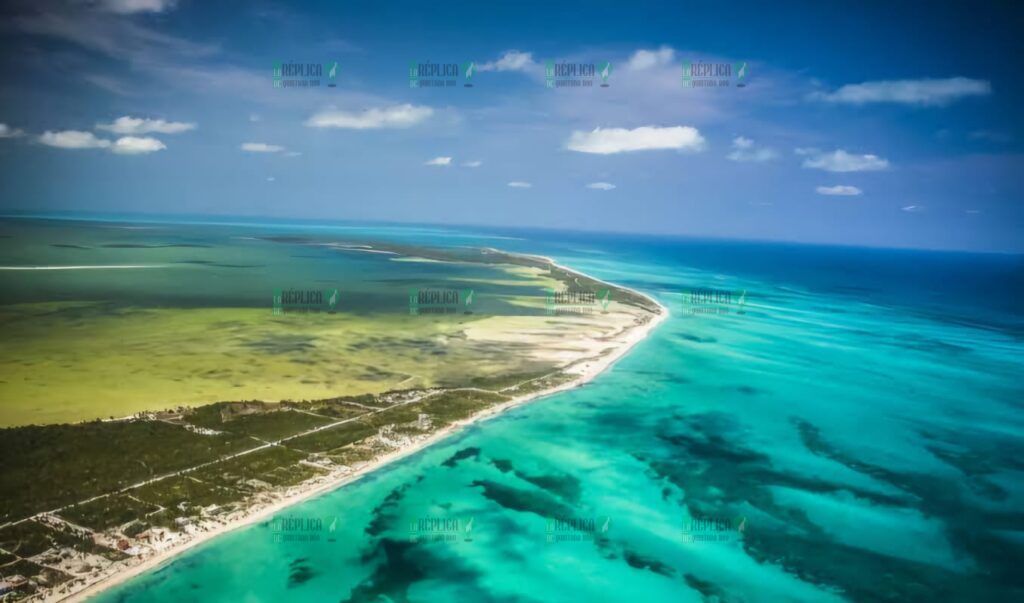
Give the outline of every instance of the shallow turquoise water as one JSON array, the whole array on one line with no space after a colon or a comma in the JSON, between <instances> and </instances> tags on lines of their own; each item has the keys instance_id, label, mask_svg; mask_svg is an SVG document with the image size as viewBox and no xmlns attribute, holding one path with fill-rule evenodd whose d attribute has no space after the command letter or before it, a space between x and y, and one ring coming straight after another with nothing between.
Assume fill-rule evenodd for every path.
<instances>
[{"instance_id":1,"label":"shallow turquoise water","mask_svg":"<svg viewBox=\"0 0 1024 603\"><path fill-rule=\"evenodd\" d=\"M1022 291L1019 258L838 250L540 233L373 228L331 235L458 245L481 244L550 255L590 274L646 290L672 310L671 318L616 366L586 386L532 403L475 427L344 488L292 508L280 515L314 528L284 530L270 521L233 532L98 597L99 601L759 601L1011 600L1024 594L1024 534L1022 338L1020 310L1005 299ZM734 292L733 302L707 309L685 302L693 287ZM434 542L414 538L429 520L444 520Z\"/></svg>"}]
</instances>

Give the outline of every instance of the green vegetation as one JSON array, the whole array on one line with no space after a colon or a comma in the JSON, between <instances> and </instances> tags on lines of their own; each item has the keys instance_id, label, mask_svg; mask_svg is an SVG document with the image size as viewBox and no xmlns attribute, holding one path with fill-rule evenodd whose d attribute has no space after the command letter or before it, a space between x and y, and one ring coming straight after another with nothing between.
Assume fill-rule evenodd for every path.
<instances>
[{"instance_id":1,"label":"green vegetation","mask_svg":"<svg viewBox=\"0 0 1024 603\"><path fill-rule=\"evenodd\" d=\"M612 300L644 309L653 313L659 312L657 306L645 297L623 288L608 284L554 265L547 258L509 253L494 249L458 248L443 249L385 243L375 243L374 248L410 257L418 257L441 261L470 262L493 265L508 265L532 268L546 272L549 277L561 283L566 290L575 291L597 292L603 289L610 289ZM297 237L272 237L267 239L282 242L308 242L308 239Z\"/></svg>"},{"instance_id":2,"label":"green vegetation","mask_svg":"<svg viewBox=\"0 0 1024 603\"><path fill-rule=\"evenodd\" d=\"M576 378L572 375L564 373L554 373L521 384L510 386L502 390L503 394L511 396L519 396L550 389L569 382Z\"/></svg>"},{"instance_id":3,"label":"green vegetation","mask_svg":"<svg viewBox=\"0 0 1024 603\"><path fill-rule=\"evenodd\" d=\"M2 464L3 494L0 498L0 522L16 520L102 494L118 490L143 480L210 461L252 447L252 440L231 433L215 436L206 436L193 433L179 426L157 421L95 422L74 425L34 426L0 429L0 457Z\"/></svg>"},{"instance_id":4,"label":"green vegetation","mask_svg":"<svg viewBox=\"0 0 1024 603\"><path fill-rule=\"evenodd\" d=\"M356 464L370 461L377 456L378 452L371 447L365 446L348 446L343 448L331 451L328 455L329 458L338 464L351 466Z\"/></svg>"},{"instance_id":5,"label":"green vegetation","mask_svg":"<svg viewBox=\"0 0 1024 603\"><path fill-rule=\"evenodd\" d=\"M53 547L55 543L48 528L34 521L28 521L0 529L0 548L22 557L30 557L40 554Z\"/></svg>"},{"instance_id":6,"label":"green vegetation","mask_svg":"<svg viewBox=\"0 0 1024 603\"><path fill-rule=\"evenodd\" d=\"M137 500L127 495L116 495L77 505L61 511L60 515L73 523L98 531L103 531L118 527L131 521L136 518L143 517L160 509L156 506Z\"/></svg>"},{"instance_id":7,"label":"green vegetation","mask_svg":"<svg viewBox=\"0 0 1024 603\"><path fill-rule=\"evenodd\" d=\"M507 400L507 397L495 393L470 390L464 391L448 391L429 396L418 402L388 409L368 417L367 421L371 426L380 427L385 425L407 423L416 420L421 413L429 415L435 427L440 427L468 417L487 407Z\"/></svg>"},{"instance_id":8,"label":"green vegetation","mask_svg":"<svg viewBox=\"0 0 1024 603\"><path fill-rule=\"evenodd\" d=\"M355 420L348 423L290 440L287 444L289 448L311 452L324 452L336 449L354 443L377 433L379 429L360 420Z\"/></svg>"},{"instance_id":9,"label":"green vegetation","mask_svg":"<svg viewBox=\"0 0 1024 603\"><path fill-rule=\"evenodd\" d=\"M310 402L306 401L298 402L283 402L282 405L304 411L311 412L337 420L342 420L351 418L367 413L367 404L361 405L353 404L345 401L345 397L327 400ZM375 396L366 396L375 399Z\"/></svg>"},{"instance_id":10,"label":"green vegetation","mask_svg":"<svg viewBox=\"0 0 1024 603\"><path fill-rule=\"evenodd\" d=\"M70 576L59 571L44 567L40 565L23 559L3 567L4 575L20 575L34 580L41 585L49 587L58 585L69 580ZM30 585L25 592L33 592L33 588Z\"/></svg>"},{"instance_id":11,"label":"green vegetation","mask_svg":"<svg viewBox=\"0 0 1024 603\"><path fill-rule=\"evenodd\" d=\"M543 370L524 373L508 374L504 374L493 376L482 376L472 377L465 381L463 387L471 387L496 391L515 386L530 381L541 378L554 373L552 370Z\"/></svg>"},{"instance_id":12,"label":"green vegetation","mask_svg":"<svg viewBox=\"0 0 1024 603\"><path fill-rule=\"evenodd\" d=\"M0 564L4 573L19 573L48 588L71 578L26 559L30 557L43 564L56 564L65 549L97 554L113 562L128 557L125 553L98 545L87 531L99 532L116 541L127 537L129 546L144 545L143 533L155 527L182 531L182 520L197 521L234 511L253 497L288 488L329 472L318 464L329 462L350 466L370 461L395 448L394 438L424 435L524 393L557 384L571 377L549 371L534 371L501 376L475 378L470 387L431 390L411 389L372 395L274 403L256 401L224 402L133 420L5 429L0 448L5 454L4 481L17 487L3 491L5 517L15 520L64 505L49 519L30 519L0 527L0 550ZM96 499L74 503L75 497ZM268 447L263 440L279 442Z\"/></svg>"},{"instance_id":13,"label":"green vegetation","mask_svg":"<svg viewBox=\"0 0 1024 603\"><path fill-rule=\"evenodd\" d=\"M327 471L304 461L330 460L343 466L372 460L388 447L374 439L386 426L396 435L414 436L463 420L482 410L522 394L556 385L572 377L547 370L471 379L471 387L448 390L410 390L308 401L271 403L258 401L222 402L146 419L49 426L32 426L0 430L4 491L0 501L0 521L13 522L51 510L76 525L101 532L118 528L135 534L155 525L175 528L176 517L202 517L205 508L229 507L262 490L296 485ZM51 528L29 520L0 531L0 549L4 543L38 553L57 541ZM280 443L247 454L267 440Z\"/></svg>"},{"instance_id":14,"label":"green vegetation","mask_svg":"<svg viewBox=\"0 0 1024 603\"><path fill-rule=\"evenodd\" d=\"M52 525L30 520L0 529L0 548L10 552L10 555L0 555L0 565L4 565L20 557L33 557L52 549L72 548L79 551L99 554L111 560L123 559L125 554L95 544L92 539L65 525Z\"/></svg>"},{"instance_id":15,"label":"green vegetation","mask_svg":"<svg viewBox=\"0 0 1024 603\"><path fill-rule=\"evenodd\" d=\"M329 418L319 417L275 404L269 404L261 402L222 402L193 409L184 417L185 421L193 425L215 430L228 432L242 436L249 436L265 441L274 441L332 422Z\"/></svg>"},{"instance_id":16,"label":"green vegetation","mask_svg":"<svg viewBox=\"0 0 1024 603\"><path fill-rule=\"evenodd\" d=\"M245 495L239 491L203 482L190 474L166 479L141 486L130 491L131 495L138 499L157 506L176 511L179 516L198 515L198 509L212 505L223 505L241 500Z\"/></svg>"},{"instance_id":17,"label":"green vegetation","mask_svg":"<svg viewBox=\"0 0 1024 603\"><path fill-rule=\"evenodd\" d=\"M249 482L255 480L274 486L285 486L299 483L323 472L298 462L306 458L305 454L279 446L269 448L241 456L197 470L191 474L195 478L222 487L229 486L250 492L260 489Z\"/></svg>"}]
</instances>

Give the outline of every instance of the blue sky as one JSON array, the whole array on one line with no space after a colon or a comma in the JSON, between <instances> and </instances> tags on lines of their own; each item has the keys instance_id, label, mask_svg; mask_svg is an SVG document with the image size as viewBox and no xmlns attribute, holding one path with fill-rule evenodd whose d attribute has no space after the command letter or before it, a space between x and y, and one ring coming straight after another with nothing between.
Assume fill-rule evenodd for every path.
<instances>
[{"instance_id":1,"label":"blue sky","mask_svg":"<svg viewBox=\"0 0 1024 603\"><path fill-rule=\"evenodd\" d=\"M1024 87L1013 63L1024 47L1016 29L1024 13L1012 3L765 3L761 2L413 3L356 2L258 3L151 0L9 1L1 11L0 160L3 210L174 213L526 226L861 245L1024 252ZM274 89L271 68L275 61L338 63L337 88ZM544 61L613 64L608 88L545 88ZM476 63L473 88L409 88L409 62ZM682 63L747 64L746 87L683 88Z\"/></svg>"}]
</instances>

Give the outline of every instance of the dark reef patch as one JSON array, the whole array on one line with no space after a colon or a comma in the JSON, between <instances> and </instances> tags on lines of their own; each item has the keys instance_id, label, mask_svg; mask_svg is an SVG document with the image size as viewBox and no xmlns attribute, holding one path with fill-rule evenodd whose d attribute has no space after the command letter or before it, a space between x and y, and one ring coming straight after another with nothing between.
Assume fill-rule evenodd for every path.
<instances>
[{"instance_id":1,"label":"dark reef patch","mask_svg":"<svg viewBox=\"0 0 1024 603\"><path fill-rule=\"evenodd\" d=\"M701 579L691 573L684 574L684 579L687 585L694 590L698 591L706 602L725 603L731 601L720 587L714 583L706 580Z\"/></svg>"},{"instance_id":2,"label":"dark reef patch","mask_svg":"<svg viewBox=\"0 0 1024 603\"><path fill-rule=\"evenodd\" d=\"M300 558L292 561L289 565L289 574L287 588L294 588L314 578L318 573L313 570L306 562L307 558Z\"/></svg>"},{"instance_id":3,"label":"dark reef patch","mask_svg":"<svg viewBox=\"0 0 1024 603\"><path fill-rule=\"evenodd\" d=\"M415 484L420 482L423 478L422 474L414 481L407 482L393 489L383 500L380 504L375 507L371 513L371 518L367 526L363 531L370 536L379 536L385 532L388 524L392 523L395 519L394 511L402 500L407 490Z\"/></svg>"},{"instance_id":4,"label":"dark reef patch","mask_svg":"<svg viewBox=\"0 0 1024 603\"><path fill-rule=\"evenodd\" d=\"M503 459L492 459L491 464L503 473L507 473L513 470L513 466L511 461Z\"/></svg>"},{"instance_id":5,"label":"dark reef patch","mask_svg":"<svg viewBox=\"0 0 1024 603\"><path fill-rule=\"evenodd\" d=\"M579 500L581 493L581 484L579 479L569 474L564 473L559 475L532 475L516 470L515 475L521 479L528 482L565 500L574 503Z\"/></svg>"},{"instance_id":6,"label":"dark reef patch","mask_svg":"<svg viewBox=\"0 0 1024 603\"><path fill-rule=\"evenodd\" d=\"M489 480L475 480L471 486L483 488L483 496L505 508L517 511L532 513L545 518L560 517L573 517L573 509L559 502L551 496L546 494L512 487Z\"/></svg>"},{"instance_id":7,"label":"dark reef patch","mask_svg":"<svg viewBox=\"0 0 1024 603\"><path fill-rule=\"evenodd\" d=\"M415 583L429 579L442 581L455 592L455 600L470 601L493 601L497 603L515 603L524 599L497 596L479 584L480 573L456 556L440 555L436 552L444 547L432 547L425 544L383 539L363 555L362 562L366 564L376 562L376 568L372 574L356 586L346 598L341 599L341 603L378 603L389 601L397 603L410 601L409 591Z\"/></svg>"},{"instance_id":8,"label":"dark reef patch","mask_svg":"<svg viewBox=\"0 0 1024 603\"><path fill-rule=\"evenodd\" d=\"M670 566L656 559L645 556L628 549L623 549L623 558L626 563L635 569L648 570L660 575L667 577L673 577L676 571Z\"/></svg>"},{"instance_id":9,"label":"dark reef patch","mask_svg":"<svg viewBox=\"0 0 1024 603\"><path fill-rule=\"evenodd\" d=\"M697 343L716 343L718 342L717 338L709 336L704 337L693 335L686 333L681 333L677 336L686 341Z\"/></svg>"},{"instance_id":10,"label":"dark reef patch","mask_svg":"<svg viewBox=\"0 0 1024 603\"><path fill-rule=\"evenodd\" d=\"M479 447L470 447L458 451L446 460L441 463L442 466L449 468L453 468L461 461L471 458L478 461L481 451Z\"/></svg>"}]
</instances>

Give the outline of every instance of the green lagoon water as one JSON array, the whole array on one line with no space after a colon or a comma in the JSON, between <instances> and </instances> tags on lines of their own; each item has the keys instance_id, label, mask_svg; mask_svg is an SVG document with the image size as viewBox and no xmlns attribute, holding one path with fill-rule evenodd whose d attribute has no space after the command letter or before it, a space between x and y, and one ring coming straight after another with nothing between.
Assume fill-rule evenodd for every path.
<instances>
[{"instance_id":1,"label":"green lagoon water","mask_svg":"<svg viewBox=\"0 0 1024 603\"><path fill-rule=\"evenodd\" d=\"M291 508L270 521L234 531L97 597L102 602L382 601L673 601L1010 601L1024 596L1024 387L1023 258L1015 257L653 239L561 233L367 227L357 235L434 245L485 245L549 255L586 273L649 292L670 309L672 316L614 367L584 387L540 400L473 427L350 485ZM693 289L713 289L721 303L694 303Z\"/></svg>"},{"instance_id":2,"label":"green lagoon water","mask_svg":"<svg viewBox=\"0 0 1024 603\"><path fill-rule=\"evenodd\" d=\"M484 330L501 327L495 316L542 315L544 287L556 283L536 270L475 262L427 261L405 246L399 252L368 249L367 233L381 239L393 230L340 228L332 231L244 226L0 219L0 321L8 344L0 348L0 427L90 420L179 406L245 399L315 399L466 382L468 366L475 377L552 369L530 357L528 349L512 350L466 340L460 333L468 324ZM410 290L439 287L476 292L470 314L411 316L409 309ZM336 313L273 313L273 300L276 291L338 291ZM404 234L432 231L416 228Z\"/></svg>"}]
</instances>

